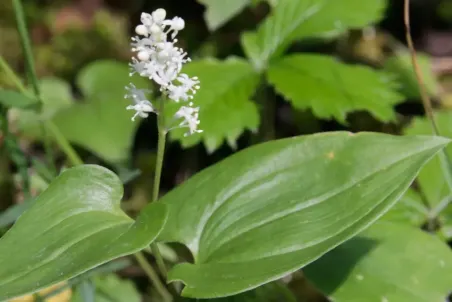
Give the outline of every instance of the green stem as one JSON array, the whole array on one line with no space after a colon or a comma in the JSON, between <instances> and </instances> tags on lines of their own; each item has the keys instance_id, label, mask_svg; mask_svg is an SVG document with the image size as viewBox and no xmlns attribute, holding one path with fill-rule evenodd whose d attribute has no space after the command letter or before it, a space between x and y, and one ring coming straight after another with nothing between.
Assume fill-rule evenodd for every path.
<instances>
[{"instance_id":1,"label":"green stem","mask_svg":"<svg viewBox=\"0 0 452 302\"><path fill-rule=\"evenodd\" d=\"M49 132L52 134L54 139L58 145L66 155L72 165L76 166L77 165L82 165L83 163L82 159L81 159L76 151L75 151L67 140L56 125L50 120L46 121L45 120L45 125Z\"/></svg>"},{"instance_id":2,"label":"green stem","mask_svg":"<svg viewBox=\"0 0 452 302\"><path fill-rule=\"evenodd\" d=\"M166 135L167 132L165 127L164 114L164 104L165 100L161 98L160 103L159 113L157 117L158 131L158 143L157 150L156 165L154 177L154 181L152 197L152 202L157 201L159 196L160 183L165 151ZM160 271L166 279L167 276L167 270L162 256L158 247L155 242L151 244L151 249L156 259L157 264Z\"/></svg>"},{"instance_id":3,"label":"green stem","mask_svg":"<svg viewBox=\"0 0 452 302\"><path fill-rule=\"evenodd\" d=\"M41 96L37 77L35 69L34 59L28 32L26 23L25 19L24 10L22 4L20 0L12 0L19 34L22 46L24 52L26 65L30 80L34 93L34 94L40 105L40 111L42 111L43 106L43 102ZM51 143L47 135L45 127L42 124L41 128L42 128L45 152L48 163L53 171L54 175L58 173L55 165L55 161L54 154L52 148Z\"/></svg>"},{"instance_id":4,"label":"green stem","mask_svg":"<svg viewBox=\"0 0 452 302\"><path fill-rule=\"evenodd\" d=\"M152 283L163 299L164 301L168 301L168 302L173 300L172 296L161 281L158 275L154 270L152 266L148 263L145 257L142 252L139 252L134 254L135 257L140 266L145 272L147 276L148 276Z\"/></svg>"}]
</instances>

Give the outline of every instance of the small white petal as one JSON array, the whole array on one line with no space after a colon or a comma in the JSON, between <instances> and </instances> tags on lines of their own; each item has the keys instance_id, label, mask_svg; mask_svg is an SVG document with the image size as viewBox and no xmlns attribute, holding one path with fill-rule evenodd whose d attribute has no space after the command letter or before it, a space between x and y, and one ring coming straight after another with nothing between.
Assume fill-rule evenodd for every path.
<instances>
[{"instance_id":1,"label":"small white petal","mask_svg":"<svg viewBox=\"0 0 452 302\"><path fill-rule=\"evenodd\" d=\"M137 54L137 58L141 61L148 61L150 59L150 55L149 52L145 51L141 51Z\"/></svg>"},{"instance_id":2,"label":"small white petal","mask_svg":"<svg viewBox=\"0 0 452 302\"><path fill-rule=\"evenodd\" d=\"M145 36L149 35L149 33L146 27L147 26L140 24L142 25L138 25L135 29L135 32L139 35Z\"/></svg>"},{"instance_id":3,"label":"small white petal","mask_svg":"<svg viewBox=\"0 0 452 302\"><path fill-rule=\"evenodd\" d=\"M159 23L160 23L165 20L166 16L166 10L161 8L156 10L152 13L152 15L154 22Z\"/></svg>"}]
</instances>

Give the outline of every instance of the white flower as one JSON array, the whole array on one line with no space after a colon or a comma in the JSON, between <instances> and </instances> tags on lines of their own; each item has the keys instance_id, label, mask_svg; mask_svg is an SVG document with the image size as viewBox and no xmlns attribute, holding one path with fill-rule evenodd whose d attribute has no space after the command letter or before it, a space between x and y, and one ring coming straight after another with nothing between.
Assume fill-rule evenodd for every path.
<instances>
[{"instance_id":1,"label":"white flower","mask_svg":"<svg viewBox=\"0 0 452 302\"><path fill-rule=\"evenodd\" d=\"M184 64L191 61L187 54L183 49L176 46L177 41L176 37L179 31L183 30L185 26L185 22L181 17L176 17L166 20L166 11L163 9L158 9L150 14L146 13L142 13L141 18L141 24L136 27L135 31L138 36L132 38L132 51L136 52L136 56L129 65L132 70L129 75L136 73L152 80L160 86L160 91L171 100L177 102L185 102L191 100L199 88L200 83L197 77L190 78L188 75L181 73ZM132 119L133 121L137 116L146 117L152 112L156 113L153 105L146 97L147 91L141 90L132 85L127 87L128 93L125 97L133 100L134 104L127 107L128 110L135 110L136 112ZM176 119L182 119L178 127L189 127L189 134L200 132L197 128L199 124L198 116L199 108L193 108L191 103L187 106L182 106L175 114ZM170 35L171 40L167 39Z\"/></svg>"},{"instance_id":2,"label":"white flower","mask_svg":"<svg viewBox=\"0 0 452 302\"><path fill-rule=\"evenodd\" d=\"M181 127L187 127L189 128L189 132L184 135L187 136L190 134L196 133L200 133L203 131L197 129L200 122L198 118L199 107L195 108L191 107L192 103L190 103L190 106L183 106L176 112L175 117L177 118L181 118L184 120L178 125Z\"/></svg>"},{"instance_id":3,"label":"white flower","mask_svg":"<svg viewBox=\"0 0 452 302\"><path fill-rule=\"evenodd\" d=\"M131 83L126 88L127 92L124 98L133 99L134 105L130 105L125 108L128 110L135 110L136 112L132 118L133 122L137 116L144 118L148 117L149 113L155 112L151 102L148 101L145 94L152 91L145 89L138 89Z\"/></svg>"}]
</instances>

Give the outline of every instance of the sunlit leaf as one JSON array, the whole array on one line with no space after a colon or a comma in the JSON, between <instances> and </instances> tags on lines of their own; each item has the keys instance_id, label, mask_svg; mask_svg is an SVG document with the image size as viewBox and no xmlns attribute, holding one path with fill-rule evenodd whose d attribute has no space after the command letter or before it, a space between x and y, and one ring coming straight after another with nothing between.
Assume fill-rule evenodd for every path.
<instances>
[{"instance_id":1,"label":"sunlit leaf","mask_svg":"<svg viewBox=\"0 0 452 302\"><path fill-rule=\"evenodd\" d=\"M180 280L186 284L182 295L199 298L220 297L239 293L280 278L304 266L367 227L387 211L395 203L408 187L423 164L449 141L439 137L400 137L371 133L353 134L345 132L334 132L273 141L246 149L199 173L163 197L160 202L169 206L169 219L158 240L183 243L190 249L195 259L194 264L185 263L177 265L169 272L169 281Z\"/></svg>"},{"instance_id":2,"label":"sunlit leaf","mask_svg":"<svg viewBox=\"0 0 452 302\"><path fill-rule=\"evenodd\" d=\"M334 118L341 122L345 122L347 113L358 110L364 110L368 111L377 118L383 121L393 121L395 117L393 106L404 99L393 88L393 80L386 74L364 66L344 64L332 57L314 54L297 54L285 57L271 64L268 74L268 80L274 87L281 94L297 108L304 109L311 109L317 117L328 119Z\"/></svg>"},{"instance_id":3,"label":"sunlit leaf","mask_svg":"<svg viewBox=\"0 0 452 302\"><path fill-rule=\"evenodd\" d=\"M447 297L452 289L452 254L449 247L433 236L411 227L396 224L379 222L360 235L338 247L307 267L304 272L319 288L335 302L368 301L426 302L437 301L447 301Z\"/></svg>"},{"instance_id":4,"label":"sunlit leaf","mask_svg":"<svg viewBox=\"0 0 452 302\"><path fill-rule=\"evenodd\" d=\"M259 27L256 32L251 32L245 33L242 37L242 43L246 52L248 57L252 60L256 68L260 70L265 68L270 59L278 56L295 40L308 37L327 36L332 36L353 28L359 28L377 21L382 17L386 6L386 0L340 0L279 0L271 14Z\"/></svg>"},{"instance_id":5,"label":"sunlit leaf","mask_svg":"<svg viewBox=\"0 0 452 302\"><path fill-rule=\"evenodd\" d=\"M148 246L160 232L166 220L166 207L160 204L152 204L146 207L135 222L121 210L119 204L123 192L122 185L117 176L108 170L99 166L85 165L66 170L49 185L48 189L41 194L27 211L18 219L16 223L0 240L0 301L32 292L78 275L94 267L118 257L136 252Z\"/></svg>"},{"instance_id":6,"label":"sunlit leaf","mask_svg":"<svg viewBox=\"0 0 452 302\"><path fill-rule=\"evenodd\" d=\"M222 145L225 140L234 148L237 138L246 130L256 131L259 124L259 114L256 106L250 99L255 91L260 77L246 61L236 58L231 58L225 61L220 61L208 59L200 61L195 61L185 66L183 71L192 76L198 76L202 86L193 99L194 106L200 108L199 117L200 123L199 127L204 132L184 137L188 129L177 129L170 132L171 138L180 140L183 146L190 147L202 141L210 153ZM172 120L172 116L181 104L168 103L167 108L168 121L174 123L168 127L179 124Z\"/></svg>"}]
</instances>

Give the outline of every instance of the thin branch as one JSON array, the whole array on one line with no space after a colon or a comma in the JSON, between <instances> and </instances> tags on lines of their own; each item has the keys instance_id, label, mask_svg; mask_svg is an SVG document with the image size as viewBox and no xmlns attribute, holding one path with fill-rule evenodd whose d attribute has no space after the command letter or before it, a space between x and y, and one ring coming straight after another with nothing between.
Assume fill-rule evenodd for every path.
<instances>
[{"instance_id":1,"label":"thin branch","mask_svg":"<svg viewBox=\"0 0 452 302\"><path fill-rule=\"evenodd\" d=\"M404 20L406 32L406 39L411 56L411 60L418 84L421 95L422 102L428 119L430 121L434 136L440 136L439 131L432 107L432 102L427 91L424 78L418 62L417 55L411 35L410 14L410 0L404 0ZM444 149L440 151L439 156L444 177L451 192L452 192L452 164L450 159ZM441 206L441 209L432 208L432 212L437 214L438 216L442 209L445 209L452 200L449 200L448 204L440 203L437 207ZM437 217L429 217L433 219Z\"/></svg>"}]
</instances>

